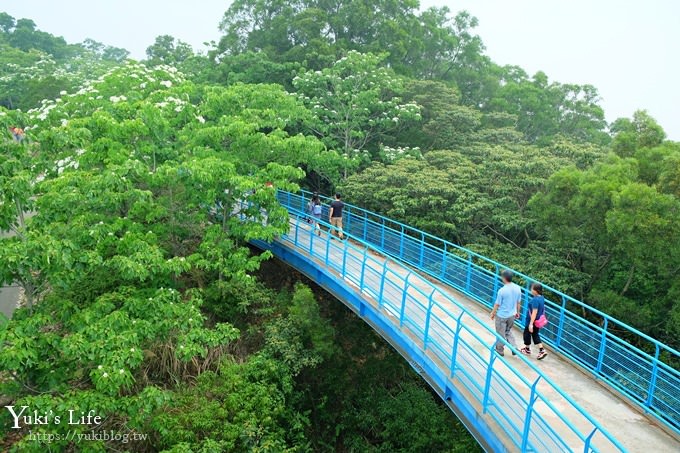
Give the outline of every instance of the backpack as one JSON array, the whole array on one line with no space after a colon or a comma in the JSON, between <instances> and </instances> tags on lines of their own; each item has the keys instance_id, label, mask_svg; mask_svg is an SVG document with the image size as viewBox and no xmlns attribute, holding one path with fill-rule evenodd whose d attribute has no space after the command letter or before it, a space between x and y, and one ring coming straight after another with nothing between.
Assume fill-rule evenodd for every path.
<instances>
[{"instance_id":1,"label":"backpack","mask_svg":"<svg viewBox=\"0 0 680 453\"><path fill-rule=\"evenodd\" d=\"M319 204L315 204L312 209L313 216L314 215L321 215L322 213L322 206Z\"/></svg>"}]
</instances>

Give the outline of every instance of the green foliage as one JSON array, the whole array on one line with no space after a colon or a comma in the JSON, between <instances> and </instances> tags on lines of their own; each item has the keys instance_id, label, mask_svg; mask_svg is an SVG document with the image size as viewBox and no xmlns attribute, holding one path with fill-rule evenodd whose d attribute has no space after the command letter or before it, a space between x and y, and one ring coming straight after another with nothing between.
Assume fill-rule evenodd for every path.
<instances>
[{"instance_id":1,"label":"green foliage","mask_svg":"<svg viewBox=\"0 0 680 453\"><path fill-rule=\"evenodd\" d=\"M382 137L398 129L403 123L420 119L419 106L414 103L402 103L399 95L403 88L402 81L386 68L380 67L381 57L375 55L349 51L347 55L334 63L331 67L318 71L308 71L293 79L293 84L297 90L300 100L310 108L312 114L306 122L306 127L316 135L320 137L329 148L339 150L346 159L355 159L364 153Z\"/></svg>"},{"instance_id":2,"label":"green foliage","mask_svg":"<svg viewBox=\"0 0 680 453\"><path fill-rule=\"evenodd\" d=\"M555 254L568 258L570 267L589 276L578 288L581 297L598 308L643 330L674 343L668 334L677 328L666 314L675 305L668 293L676 281L680 260L680 250L677 246L680 240L680 201L675 195L660 193L653 183L657 179L651 170L659 162L650 162L645 159L656 155L637 151L636 158L623 159L614 156L588 170L565 169L551 177L544 192L535 196L530 205Z\"/></svg>"},{"instance_id":3,"label":"green foliage","mask_svg":"<svg viewBox=\"0 0 680 453\"><path fill-rule=\"evenodd\" d=\"M657 146L661 144L665 138L665 133L655 120L644 110L639 110L634 113L632 120L627 118L619 118L611 125L611 131L616 134L612 143L612 148L615 153L622 157L631 157L638 148L645 148Z\"/></svg>"},{"instance_id":4,"label":"green foliage","mask_svg":"<svg viewBox=\"0 0 680 453\"><path fill-rule=\"evenodd\" d=\"M156 36L155 42L145 50L148 58L147 63L152 66L161 64L170 65L175 65L180 64L194 55L193 51L190 45L169 35Z\"/></svg>"},{"instance_id":5,"label":"green foliage","mask_svg":"<svg viewBox=\"0 0 680 453\"><path fill-rule=\"evenodd\" d=\"M293 394L293 382L290 374L279 362L256 354L243 364L224 362L217 372L208 372L200 376L195 386L177 394L161 414L157 415L152 423L158 434L157 448L167 451L212 451L214 447L219 451L307 451L303 430L308 421L304 415L290 408L285 401Z\"/></svg>"}]
</instances>

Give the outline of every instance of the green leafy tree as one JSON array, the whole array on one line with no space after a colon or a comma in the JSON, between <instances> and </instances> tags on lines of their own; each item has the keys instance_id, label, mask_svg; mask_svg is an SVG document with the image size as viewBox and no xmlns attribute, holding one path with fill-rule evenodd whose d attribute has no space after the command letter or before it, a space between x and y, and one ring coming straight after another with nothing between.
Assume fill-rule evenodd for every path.
<instances>
[{"instance_id":1,"label":"green leafy tree","mask_svg":"<svg viewBox=\"0 0 680 453\"><path fill-rule=\"evenodd\" d=\"M147 61L149 65L165 64L170 65L179 64L183 62L194 55L193 50L189 44L173 37L169 35L161 35L156 37L154 43L146 49Z\"/></svg>"},{"instance_id":2,"label":"green leafy tree","mask_svg":"<svg viewBox=\"0 0 680 453\"><path fill-rule=\"evenodd\" d=\"M403 88L402 81L386 68L380 66L380 56L350 52L346 56L336 62L332 67L318 71L309 71L295 78L293 83L297 90L299 98L310 108L312 114L305 124L311 131L322 139L329 148L339 150L346 159L355 159L367 151L369 146L379 140L381 136L397 130L405 123L420 119L419 105L412 103L403 103L399 95Z\"/></svg>"}]
</instances>

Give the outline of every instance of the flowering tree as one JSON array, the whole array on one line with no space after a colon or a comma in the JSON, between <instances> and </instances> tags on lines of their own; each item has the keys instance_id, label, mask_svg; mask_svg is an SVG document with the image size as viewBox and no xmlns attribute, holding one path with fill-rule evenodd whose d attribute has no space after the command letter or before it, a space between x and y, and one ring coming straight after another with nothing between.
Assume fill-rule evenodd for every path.
<instances>
[{"instance_id":1,"label":"flowering tree","mask_svg":"<svg viewBox=\"0 0 680 453\"><path fill-rule=\"evenodd\" d=\"M249 276L269 254L253 256L245 245L251 238L270 240L288 230L288 212L277 204L274 187L296 189L295 182L304 172L284 163L297 161L302 148L322 149L317 139L285 135L285 124L306 111L293 96L269 86L267 102L258 102L251 87L209 88L194 86L172 67L127 63L25 114L27 138L23 144L5 138L2 142L3 161L0 167L0 228L14 230L15 236L0 239L0 284L19 282L30 306L16 311L11 322L0 330L0 394L10 396L16 406L27 405L41 413L56 407L97 412L130 431L144 431L152 413L167 402L167 395L157 387L216 368L230 343L240 335L232 324L209 321L199 307L208 299L222 300L234 287L245 293L255 292L254 279ZM249 165L242 165L250 146L258 143L254 157L272 146L274 159L254 158ZM45 432L65 434L68 425L42 427ZM16 445L30 450L35 444L26 439ZM27 208L36 212L30 219L20 217ZM54 448L68 448L68 440L62 440ZM251 202L233 211L242 199ZM271 101L281 109L271 111Z\"/></svg>"},{"instance_id":2,"label":"flowering tree","mask_svg":"<svg viewBox=\"0 0 680 453\"><path fill-rule=\"evenodd\" d=\"M394 132L406 122L420 119L420 107L415 103L403 103L399 95L403 88L403 82L390 69L379 66L383 57L371 54L364 54L351 50L347 55L334 63L331 67L318 71L308 71L294 78L293 84L297 90L299 98L309 107L313 114L305 125L323 140L328 147L342 152L345 158L354 159L367 151L368 145L376 145L381 136Z\"/></svg>"}]
</instances>

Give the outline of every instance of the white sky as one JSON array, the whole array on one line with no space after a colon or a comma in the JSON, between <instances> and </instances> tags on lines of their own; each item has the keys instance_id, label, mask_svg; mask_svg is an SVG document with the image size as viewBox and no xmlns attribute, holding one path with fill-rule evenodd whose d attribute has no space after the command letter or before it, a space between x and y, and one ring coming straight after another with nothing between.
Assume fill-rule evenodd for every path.
<instances>
[{"instance_id":1,"label":"white sky","mask_svg":"<svg viewBox=\"0 0 680 453\"><path fill-rule=\"evenodd\" d=\"M680 141L680 0L420 0L423 7L448 5L452 11L467 10L479 19L478 33L487 47L487 53L496 63L522 66L530 75L541 69L552 79L564 83L589 83L597 87L603 99L602 103L609 121L622 116L630 116L637 108L647 109L662 125L671 139ZM40 29L63 37L69 42L80 42L88 37L112 45L129 49L133 58L142 59L145 55L145 50L159 34L169 34L190 43L196 49L203 49L202 42L219 39L218 24L231 1L223 0L0 0L0 9L17 18L25 17L34 20Z\"/></svg>"}]
</instances>

